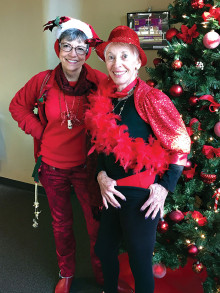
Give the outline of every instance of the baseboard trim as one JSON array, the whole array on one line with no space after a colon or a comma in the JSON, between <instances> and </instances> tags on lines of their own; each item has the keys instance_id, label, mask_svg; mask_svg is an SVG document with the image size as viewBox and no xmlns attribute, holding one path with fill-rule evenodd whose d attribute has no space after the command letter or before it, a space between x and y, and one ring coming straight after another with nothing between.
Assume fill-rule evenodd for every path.
<instances>
[{"instance_id":1,"label":"baseboard trim","mask_svg":"<svg viewBox=\"0 0 220 293\"><path fill-rule=\"evenodd\" d=\"M15 180L3 177L0 177L0 184L13 187L24 190L34 192L34 184L31 184ZM44 188L42 186L38 186L38 193L41 194L46 195Z\"/></svg>"}]
</instances>

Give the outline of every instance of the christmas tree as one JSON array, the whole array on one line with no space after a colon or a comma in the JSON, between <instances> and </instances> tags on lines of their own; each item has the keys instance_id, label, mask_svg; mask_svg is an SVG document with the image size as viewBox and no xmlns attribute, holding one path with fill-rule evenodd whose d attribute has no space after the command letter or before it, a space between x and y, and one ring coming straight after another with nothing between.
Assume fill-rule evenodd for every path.
<instances>
[{"instance_id":1,"label":"christmas tree","mask_svg":"<svg viewBox=\"0 0 220 293\"><path fill-rule=\"evenodd\" d=\"M167 46L158 51L158 57L153 60L155 68L146 68L150 78L147 82L150 86L155 86L169 96L182 116L192 141L190 154L182 175L179 181L174 194L167 196L164 221L160 221L158 226L157 241L154 254L154 263L163 264L171 269L175 269L186 264L189 257L194 257L194 262L192 269L192 274L207 270L207 278L203 285L204 293L220 292L220 215L219 211L220 199L220 94L220 1L204 0L177 0L168 7L170 14L170 29L166 32Z\"/></svg>"}]
</instances>

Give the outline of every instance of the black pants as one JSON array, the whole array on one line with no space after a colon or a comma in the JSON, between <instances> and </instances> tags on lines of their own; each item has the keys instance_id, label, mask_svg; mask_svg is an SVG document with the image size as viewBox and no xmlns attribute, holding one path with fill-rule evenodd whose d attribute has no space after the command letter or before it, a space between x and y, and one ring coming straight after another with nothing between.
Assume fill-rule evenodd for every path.
<instances>
[{"instance_id":1,"label":"black pants","mask_svg":"<svg viewBox=\"0 0 220 293\"><path fill-rule=\"evenodd\" d=\"M152 293L154 290L154 280L152 270L152 256L154 248L156 236L156 230L159 218L159 213L153 221L151 218L145 219L145 212L141 212L140 208L148 198L149 194L149 190L135 187L115 187L126 196L126 201L119 200L121 207L120 209L116 209L109 204L109 208L107 210L103 208L100 227L95 249L97 255L101 261L104 278L104 289L105 293L117 293L117 287L119 271L118 251L122 238L125 243L129 258L130 265L135 281L135 293Z\"/></svg>"}]
</instances>

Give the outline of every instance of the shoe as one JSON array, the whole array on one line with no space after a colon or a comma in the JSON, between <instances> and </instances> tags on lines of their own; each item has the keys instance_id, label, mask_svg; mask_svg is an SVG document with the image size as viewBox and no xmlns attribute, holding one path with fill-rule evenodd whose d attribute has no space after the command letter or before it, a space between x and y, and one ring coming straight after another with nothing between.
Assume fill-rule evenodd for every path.
<instances>
[{"instance_id":1,"label":"shoe","mask_svg":"<svg viewBox=\"0 0 220 293\"><path fill-rule=\"evenodd\" d=\"M117 290L118 288L118 293L133 293L135 292L134 289L129 286L128 283L127 283L121 279L119 279L118 282L118 286Z\"/></svg>"},{"instance_id":2,"label":"shoe","mask_svg":"<svg viewBox=\"0 0 220 293\"><path fill-rule=\"evenodd\" d=\"M61 278L58 283L55 289L55 293L68 293L70 292L70 288L73 280L73 277L64 278L66 277L62 278Z\"/></svg>"}]
</instances>

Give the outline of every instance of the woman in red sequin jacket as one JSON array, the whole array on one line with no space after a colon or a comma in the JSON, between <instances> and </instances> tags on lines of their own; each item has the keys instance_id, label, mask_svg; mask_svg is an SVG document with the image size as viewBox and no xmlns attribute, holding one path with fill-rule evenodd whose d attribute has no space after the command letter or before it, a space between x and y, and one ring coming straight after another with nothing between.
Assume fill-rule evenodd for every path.
<instances>
[{"instance_id":1,"label":"woman in red sequin jacket","mask_svg":"<svg viewBox=\"0 0 220 293\"><path fill-rule=\"evenodd\" d=\"M138 71L140 67L145 65L147 60L145 53L140 46L139 39L135 31L126 26L117 26L110 34L109 39L96 47L97 54L105 62L110 77L100 84L98 92L89 95L90 107L86 113L86 126L90 132L93 144L90 153L96 150L99 154L98 158L97 177L103 201L103 206L100 227L95 250L101 261L104 275L104 293L117 293L117 284L119 271L118 254L120 243L123 242L128 253L130 266L134 277L136 293L154 293L154 283L152 271L152 258L156 235L156 230L159 218L163 216L164 203L169 191L173 192L187 159L187 155L190 151L190 139L184 124L177 110L169 98L160 90L150 87L138 77Z\"/></svg>"}]
</instances>

